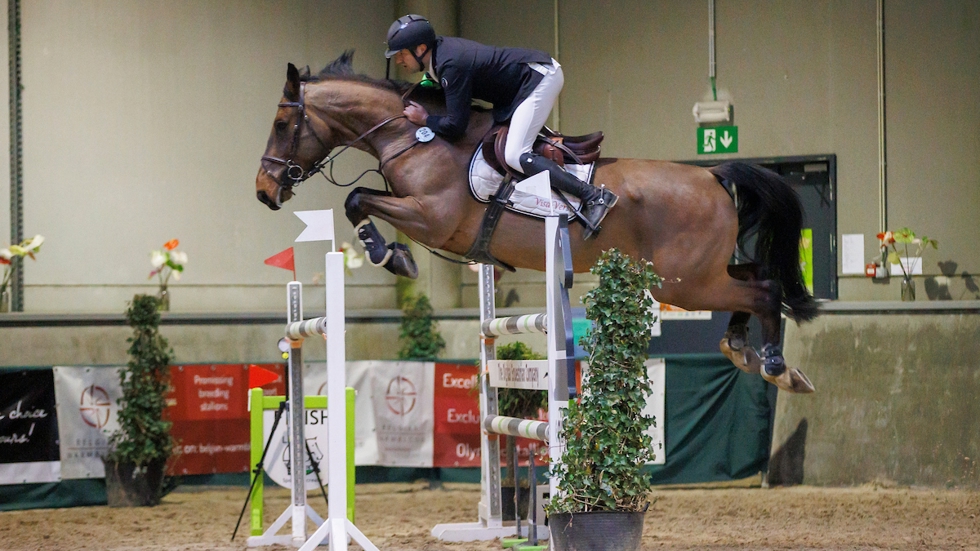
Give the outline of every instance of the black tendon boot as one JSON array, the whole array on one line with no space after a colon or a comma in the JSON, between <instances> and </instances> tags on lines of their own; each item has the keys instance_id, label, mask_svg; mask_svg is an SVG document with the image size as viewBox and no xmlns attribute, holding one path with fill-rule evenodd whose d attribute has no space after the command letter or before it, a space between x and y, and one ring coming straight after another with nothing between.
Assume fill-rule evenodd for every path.
<instances>
[{"instance_id":1,"label":"black tendon boot","mask_svg":"<svg viewBox=\"0 0 980 551\"><path fill-rule=\"evenodd\" d=\"M564 170L553 161L537 154L527 153L520 157L520 162L525 174L529 177L546 170L550 173L550 180L551 186L560 191L568 193L577 197L582 201L579 213L585 222L584 239L588 239L599 230L599 226L609 210L618 201L618 197L610 191L587 184Z\"/></svg>"}]
</instances>

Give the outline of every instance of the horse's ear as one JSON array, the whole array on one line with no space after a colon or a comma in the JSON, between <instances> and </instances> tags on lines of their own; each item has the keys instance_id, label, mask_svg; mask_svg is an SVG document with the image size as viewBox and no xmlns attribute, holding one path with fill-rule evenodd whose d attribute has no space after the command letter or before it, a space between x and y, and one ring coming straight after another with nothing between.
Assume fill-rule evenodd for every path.
<instances>
[{"instance_id":1,"label":"horse's ear","mask_svg":"<svg viewBox=\"0 0 980 551\"><path fill-rule=\"evenodd\" d=\"M300 71L299 77L301 81L308 81L310 78L311 73L309 65L308 65L304 67L304 69Z\"/></svg>"},{"instance_id":2,"label":"horse's ear","mask_svg":"<svg viewBox=\"0 0 980 551\"><path fill-rule=\"evenodd\" d=\"M287 80L283 92L284 96L291 101L298 101L300 85L299 72L293 63L289 63L287 70Z\"/></svg>"}]
</instances>

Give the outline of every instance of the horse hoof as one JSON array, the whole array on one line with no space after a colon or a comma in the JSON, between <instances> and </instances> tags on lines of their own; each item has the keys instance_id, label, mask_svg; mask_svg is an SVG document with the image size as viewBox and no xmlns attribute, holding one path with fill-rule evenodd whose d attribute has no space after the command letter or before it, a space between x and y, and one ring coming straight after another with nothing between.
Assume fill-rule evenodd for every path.
<instances>
[{"instance_id":1,"label":"horse hoof","mask_svg":"<svg viewBox=\"0 0 980 551\"><path fill-rule=\"evenodd\" d=\"M393 274L415 280L418 276L418 268L412 256L410 249L406 245L399 243L393 243L388 246L392 253L390 258L384 267Z\"/></svg>"},{"instance_id":2,"label":"horse hoof","mask_svg":"<svg viewBox=\"0 0 980 551\"><path fill-rule=\"evenodd\" d=\"M719 344L720 350L736 367L745 372L751 374L759 374L762 367L762 363L761 359L755 351L751 347L745 346L738 348L731 348L730 338L723 338Z\"/></svg>"},{"instance_id":3,"label":"horse hoof","mask_svg":"<svg viewBox=\"0 0 980 551\"><path fill-rule=\"evenodd\" d=\"M768 375L764 369L759 372L765 380L775 385L779 388L790 393L804 394L813 393L815 388L803 371L796 368L791 368L787 367L782 374L775 376Z\"/></svg>"}]
</instances>

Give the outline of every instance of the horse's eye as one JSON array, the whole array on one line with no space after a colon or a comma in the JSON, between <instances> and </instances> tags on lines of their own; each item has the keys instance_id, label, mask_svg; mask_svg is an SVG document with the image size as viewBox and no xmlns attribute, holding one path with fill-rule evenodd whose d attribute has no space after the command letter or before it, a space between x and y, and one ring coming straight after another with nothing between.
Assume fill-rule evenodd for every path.
<instances>
[{"instance_id":1,"label":"horse's eye","mask_svg":"<svg viewBox=\"0 0 980 551\"><path fill-rule=\"evenodd\" d=\"M276 131L278 132L282 132L286 129L288 124L287 121L283 120L279 120L275 122L274 126Z\"/></svg>"}]
</instances>

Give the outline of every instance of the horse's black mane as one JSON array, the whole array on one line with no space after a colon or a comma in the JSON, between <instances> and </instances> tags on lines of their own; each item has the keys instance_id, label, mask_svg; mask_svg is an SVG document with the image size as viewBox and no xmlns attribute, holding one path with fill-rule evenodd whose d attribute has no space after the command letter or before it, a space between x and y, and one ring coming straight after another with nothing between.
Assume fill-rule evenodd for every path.
<instances>
[{"instance_id":1,"label":"horse's black mane","mask_svg":"<svg viewBox=\"0 0 980 551\"><path fill-rule=\"evenodd\" d=\"M352 61L354 49L344 51L336 60L326 65L320 72L314 75L310 73L308 65L300 74L300 80L304 82L317 82L327 80L338 80L358 82L364 83L381 89L388 90L401 96L413 87L413 83L404 81L388 79L378 79L362 74L355 74ZM443 100L443 95L441 91L436 91L416 86L410 95L416 99Z\"/></svg>"}]
</instances>

